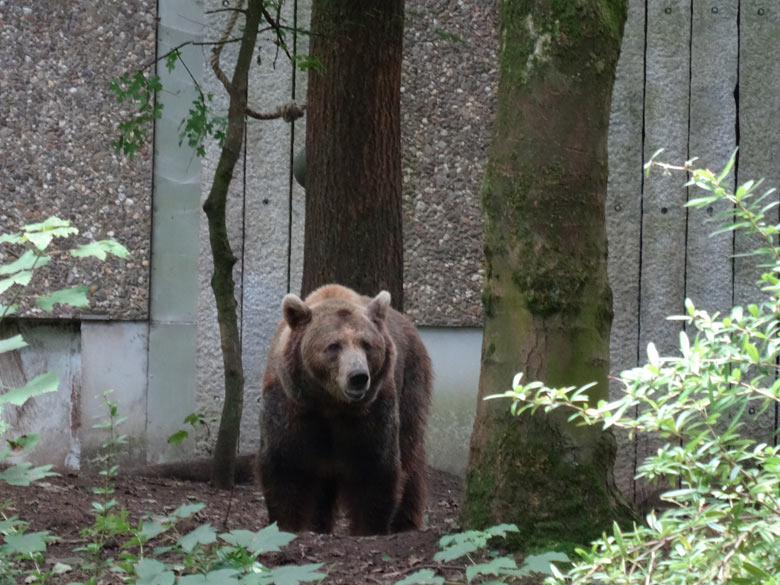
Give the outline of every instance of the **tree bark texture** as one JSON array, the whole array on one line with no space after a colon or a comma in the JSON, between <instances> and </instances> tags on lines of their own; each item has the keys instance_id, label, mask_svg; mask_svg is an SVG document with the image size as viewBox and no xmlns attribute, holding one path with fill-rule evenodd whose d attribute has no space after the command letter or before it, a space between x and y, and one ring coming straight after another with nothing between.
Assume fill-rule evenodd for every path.
<instances>
[{"instance_id":1,"label":"tree bark texture","mask_svg":"<svg viewBox=\"0 0 780 585\"><path fill-rule=\"evenodd\" d=\"M563 542L586 543L610 527L613 518L625 518L627 511L611 477L616 444L612 435L595 428L576 427L566 421L567 413L512 417L507 400L483 401L483 397L508 390L516 372L524 372L524 381L540 380L551 386L582 385L595 380L599 384L589 392L594 401L608 396L607 378L611 319L611 293L607 279L607 253L604 209L607 179L607 134L612 90L626 12L626 0L590 0L572 3L553 0L502 0L500 18L500 81L493 140L483 191L487 277L483 297L485 320L477 416L471 442L463 520L468 526L483 527L499 522L513 522L521 529L517 546L541 546Z\"/></svg>"},{"instance_id":2,"label":"tree bark texture","mask_svg":"<svg viewBox=\"0 0 780 585\"><path fill-rule=\"evenodd\" d=\"M402 193L400 131L400 87L404 0L313 0L312 8L310 54L320 60L323 68L310 71L307 96L306 179L306 219L302 292L306 294L321 285L334 282L348 286L366 295L373 295L383 288L391 293L393 306L400 310L403 302Z\"/></svg>"},{"instance_id":3,"label":"tree bark texture","mask_svg":"<svg viewBox=\"0 0 780 585\"><path fill-rule=\"evenodd\" d=\"M243 402L244 381L240 335L238 324L233 269L236 259L230 246L226 223L226 204L228 191L235 167L242 150L246 116L248 77L260 22L262 17L262 0L249 0L239 53L231 83L226 138L222 149L209 195L203 206L208 220L209 236L214 266L211 284L216 301L225 379L225 398L213 457L212 482L215 486L225 489L234 486L235 464Z\"/></svg>"}]
</instances>

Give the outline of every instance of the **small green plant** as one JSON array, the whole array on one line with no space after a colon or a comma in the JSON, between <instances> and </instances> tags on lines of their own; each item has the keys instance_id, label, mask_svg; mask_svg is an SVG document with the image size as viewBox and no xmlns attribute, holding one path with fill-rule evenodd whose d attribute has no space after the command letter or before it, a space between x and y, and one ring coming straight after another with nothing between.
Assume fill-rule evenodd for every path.
<instances>
[{"instance_id":1,"label":"small green plant","mask_svg":"<svg viewBox=\"0 0 780 585\"><path fill-rule=\"evenodd\" d=\"M98 459L102 464L101 476L104 482L92 491L101 499L92 504L95 515L94 523L81 532L89 542L77 551L88 553L82 567L92 575L84 585L94 585L102 581L108 574L119 575L127 582L142 585L180 584L187 585L226 584L269 585L273 583L295 585L322 579L325 575L319 572L321 564L291 565L269 568L258 561L259 555L277 551L294 539L295 535L279 531L275 523L259 531L237 530L221 533L209 524L202 524L186 532L180 530L181 523L191 518L205 507L202 503L185 504L166 515L148 514L136 523L131 522L128 513L113 496L118 473L117 456L126 443L126 436L118 433L118 428L125 419L119 415L117 403L109 399L110 391L103 395L108 419L94 427L106 430L107 436ZM197 415L193 415L190 424L197 424ZM108 552L119 549L115 558Z\"/></svg>"},{"instance_id":2,"label":"small green plant","mask_svg":"<svg viewBox=\"0 0 780 585\"><path fill-rule=\"evenodd\" d=\"M211 433L210 428L203 414L199 413L191 413L185 417L184 424L187 424L191 426L195 434L204 434L206 444L208 444ZM189 432L184 429L180 429L171 435L167 441L170 444L179 445L186 439L189 437ZM207 447L207 451L210 455L210 451Z\"/></svg>"},{"instance_id":3,"label":"small green plant","mask_svg":"<svg viewBox=\"0 0 780 585\"><path fill-rule=\"evenodd\" d=\"M727 315L710 314L685 301L687 314L679 318L687 327L680 333L679 356L660 356L653 344L648 345L648 364L621 374L625 395L612 402L589 403L585 387L550 388L537 381L524 382L520 374L514 380L513 389L499 396L512 398L514 414L569 408L572 421L624 428L631 434L652 433L666 441L656 454L645 459L638 470L638 477L670 482L670 489L661 496L668 509L648 514L646 521L625 532L615 523L613 531L578 552L581 559L565 572L558 571L545 582L558 585L595 583L675 585L722 583L745 585L776 585L780 583L780 445L756 442L748 436L754 419L780 403L779 355L780 349L780 248L776 242L780 227L767 214L779 204L771 189L759 195L760 182L749 181L732 192L724 181L734 162L733 156L725 170L717 176L709 170L692 168L691 161L680 167L650 161L645 168L660 167L666 172L683 171L691 174L689 185L702 188L707 194L687 202L690 207L708 206L719 201L731 204L719 217L722 231L745 230L761 242L750 255L761 261L763 297L744 307L734 306Z\"/></svg>"},{"instance_id":4,"label":"small green plant","mask_svg":"<svg viewBox=\"0 0 780 585\"><path fill-rule=\"evenodd\" d=\"M56 302L80 308L88 305L86 285L53 291L45 295L30 295L29 290L36 271L52 261L52 257L61 253L48 251L54 238L68 238L79 233L68 221L51 216L44 221L23 226L19 232L0 235L0 243L5 245L3 256L13 256L13 260L0 265L0 323L18 311L21 299L33 298L41 310L50 311ZM63 565L56 565L49 571L42 571L43 557L47 543L55 538L46 531L27 532L28 525L15 516L6 516L5 511L11 504L7 502L0 506L0 534L4 538L0 549L0 585L15 583L17 577L26 577L23 582L35 585L44 585L52 575L63 570ZM4 405L21 406L30 398L57 390L58 378L56 374L49 372L36 377L20 388L0 387L0 415ZM0 474L0 480L13 485L26 485L52 475L50 465L35 467L26 462L6 467ZM130 256L125 248L112 239L77 246L68 252L72 258L92 256L105 260L107 252L122 257ZM34 434L11 438L5 437L7 446L0 451L0 465L13 455L18 455L33 448L39 437ZM0 354L25 348L27 344L21 334L0 338ZM0 416L0 437L12 429ZM32 569L24 570L19 568L22 561L32 565Z\"/></svg>"},{"instance_id":5,"label":"small green plant","mask_svg":"<svg viewBox=\"0 0 780 585\"><path fill-rule=\"evenodd\" d=\"M482 530L472 530L443 536L439 542L441 550L433 556L435 562L448 563L464 557L468 560L464 569L465 583L482 583L486 585L495 585L514 582L520 578L527 577L535 573L551 574L550 564L554 562L565 562L569 559L564 553L551 552L527 556L520 568L512 557L497 554L489 549L489 543L493 540L506 537L507 533L519 531L514 524L501 524ZM427 568L416 571L398 582L394 585L443 585L447 583L464 583L462 580L452 581L436 575L433 569ZM473 554L486 551L487 560L478 563ZM489 577L489 581L482 580Z\"/></svg>"}]
</instances>

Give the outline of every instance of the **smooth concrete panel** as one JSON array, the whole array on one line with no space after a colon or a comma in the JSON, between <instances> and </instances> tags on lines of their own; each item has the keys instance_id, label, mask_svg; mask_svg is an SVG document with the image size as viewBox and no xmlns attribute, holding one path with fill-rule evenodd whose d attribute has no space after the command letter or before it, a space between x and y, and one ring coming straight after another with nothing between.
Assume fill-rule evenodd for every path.
<instances>
[{"instance_id":1,"label":"smooth concrete panel","mask_svg":"<svg viewBox=\"0 0 780 585\"><path fill-rule=\"evenodd\" d=\"M439 328L426 327L418 329L433 363L434 377L434 389L426 438L427 462L434 468L463 476L468 462L469 445L476 409L482 339L482 330L475 328Z\"/></svg>"},{"instance_id":2,"label":"smooth concrete panel","mask_svg":"<svg viewBox=\"0 0 780 585\"><path fill-rule=\"evenodd\" d=\"M29 461L36 465L51 464L59 468L78 469L81 463L81 450L78 437L78 428L81 423L78 410L82 388L81 371L80 336L76 327L71 321L58 325L25 324L20 331L29 346L17 351L0 354L0 386L20 387L37 376L51 371L59 377L58 391L33 397L20 407L4 405L2 415L12 428L8 436L14 437L26 434L40 434L39 442L33 450L20 458L11 458L8 462Z\"/></svg>"},{"instance_id":3,"label":"smooth concrete panel","mask_svg":"<svg viewBox=\"0 0 780 585\"><path fill-rule=\"evenodd\" d=\"M93 428L93 425L108 421L104 392L111 390L108 399L118 403L119 416L127 418L118 428L119 433L128 435L129 458L133 461L142 462L145 457L147 402L146 398L149 339L149 325L145 322L81 322L82 389L80 404L81 425L79 429L79 436L84 457L82 464L89 467L89 458L93 457L107 437L105 430Z\"/></svg>"},{"instance_id":4,"label":"smooth concrete panel","mask_svg":"<svg viewBox=\"0 0 780 585\"><path fill-rule=\"evenodd\" d=\"M147 462L154 463L183 459L192 451L192 444L186 443L177 446L167 444L168 438L177 431L185 428L184 421L186 416L196 411L195 393L196 385L196 365L195 361L197 330L196 324L175 324L151 323L149 334L149 351L147 412L146 431L148 444L147 451Z\"/></svg>"},{"instance_id":5,"label":"smooth concrete panel","mask_svg":"<svg viewBox=\"0 0 780 585\"><path fill-rule=\"evenodd\" d=\"M170 446L167 442L168 436L183 427L183 418L195 411L197 318L200 205L200 161L186 142L179 148L179 127L197 95L196 83L200 83L204 66L202 48L189 45L181 49L181 57L187 67L180 63L170 72L162 61L156 69L164 88L159 97L163 107L162 119L158 120L155 129L155 155L152 232L151 290L146 431L148 461L157 462L183 458L192 445ZM158 4L159 23L158 34L158 55L162 56L171 49L185 43L200 40L202 36L203 2L199 0L160 0Z\"/></svg>"}]
</instances>

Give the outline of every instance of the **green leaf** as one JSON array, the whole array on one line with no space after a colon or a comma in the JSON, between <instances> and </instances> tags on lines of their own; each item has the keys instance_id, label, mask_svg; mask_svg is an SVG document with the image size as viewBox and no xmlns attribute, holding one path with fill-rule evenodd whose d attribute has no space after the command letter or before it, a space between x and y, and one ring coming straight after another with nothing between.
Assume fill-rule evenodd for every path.
<instances>
[{"instance_id":1,"label":"green leaf","mask_svg":"<svg viewBox=\"0 0 780 585\"><path fill-rule=\"evenodd\" d=\"M647 347L647 351L649 363L653 366L658 367L660 366L660 358L657 350L654 343L650 342Z\"/></svg>"},{"instance_id":2,"label":"green leaf","mask_svg":"<svg viewBox=\"0 0 780 585\"><path fill-rule=\"evenodd\" d=\"M461 557L479 549L479 548L473 541L463 541L452 545L441 551L437 552L434 556L435 561L447 562Z\"/></svg>"},{"instance_id":3,"label":"green leaf","mask_svg":"<svg viewBox=\"0 0 780 585\"><path fill-rule=\"evenodd\" d=\"M145 540L150 540L163 533L169 529L169 525L157 520L149 520L142 523L140 534Z\"/></svg>"},{"instance_id":4,"label":"green leaf","mask_svg":"<svg viewBox=\"0 0 780 585\"><path fill-rule=\"evenodd\" d=\"M216 530L208 523L200 526L186 535L179 539L178 544L184 550L189 553L197 546L203 544L210 544L217 541Z\"/></svg>"},{"instance_id":5,"label":"green leaf","mask_svg":"<svg viewBox=\"0 0 780 585\"><path fill-rule=\"evenodd\" d=\"M121 244L113 240L101 240L78 246L70 252L73 257L88 257L92 256L104 261L109 253L121 258L126 259L130 257L128 250Z\"/></svg>"},{"instance_id":6,"label":"green leaf","mask_svg":"<svg viewBox=\"0 0 780 585\"><path fill-rule=\"evenodd\" d=\"M257 532L253 532L246 530L234 530L229 533L220 534L221 538L230 544L241 547L253 554L258 554L272 552L277 552L295 538L294 534L279 531L276 522Z\"/></svg>"},{"instance_id":7,"label":"green leaf","mask_svg":"<svg viewBox=\"0 0 780 585\"><path fill-rule=\"evenodd\" d=\"M88 307L89 303L88 299L86 295L87 287L82 285L69 289L64 289L56 291L47 296L36 299L36 303L45 311L52 311L54 304L59 303L73 307L79 308Z\"/></svg>"},{"instance_id":8,"label":"green leaf","mask_svg":"<svg viewBox=\"0 0 780 585\"><path fill-rule=\"evenodd\" d=\"M0 295L14 285L27 286L29 283L33 275L32 271L26 270L28 271L21 271L7 278L0 280Z\"/></svg>"},{"instance_id":9,"label":"green leaf","mask_svg":"<svg viewBox=\"0 0 780 585\"><path fill-rule=\"evenodd\" d=\"M508 532L519 532L519 530L515 524L509 524L505 523L492 526L486 529L487 534L492 536L496 536L505 537ZM587 387L594 385L592 384L588 384Z\"/></svg>"},{"instance_id":10,"label":"green leaf","mask_svg":"<svg viewBox=\"0 0 780 585\"><path fill-rule=\"evenodd\" d=\"M15 314L17 312L18 306L17 304L11 305L6 305L0 304L0 320L5 317Z\"/></svg>"},{"instance_id":11,"label":"green leaf","mask_svg":"<svg viewBox=\"0 0 780 585\"><path fill-rule=\"evenodd\" d=\"M57 476L57 474L51 471L52 465L46 465L33 468L31 463L25 462L10 467L0 472L0 480L4 481L10 485L23 486L27 486L34 482L47 477Z\"/></svg>"},{"instance_id":12,"label":"green leaf","mask_svg":"<svg viewBox=\"0 0 780 585\"><path fill-rule=\"evenodd\" d=\"M288 585L298 585L301 583L317 581L321 580L326 577L326 574L318 572L323 563L314 563L316 564L294 565L286 565L274 568L270 572L269 576L264 576L262 580L263 584Z\"/></svg>"},{"instance_id":13,"label":"green leaf","mask_svg":"<svg viewBox=\"0 0 780 585\"><path fill-rule=\"evenodd\" d=\"M571 563L569 558L566 554L559 552L551 551L536 555L530 555L525 558L520 570L523 575L529 575L532 573L539 573L552 575L552 563L557 562Z\"/></svg>"},{"instance_id":14,"label":"green leaf","mask_svg":"<svg viewBox=\"0 0 780 585\"><path fill-rule=\"evenodd\" d=\"M179 518L184 519L188 518L194 514L202 510L206 505L202 503L193 503L191 504L187 504L181 505L178 509L173 512L173 515Z\"/></svg>"},{"instance_id":15,"label":"green leaf","mask_svg":"<svg viewBox=\"0 0 780 585\"><path fill-rule=\"evenodd\" d=\"M175 578L173 571L167 569L164 564L156 560L146 558L135 564L134 568L137 578L136 585L173 585Z\"/></svg>"},{"instance_id":16,"label":"green leaf","mask_svg":"<svg viewBox=\"0 0 780 585\"><path fill-rule=\"evenodd\" d=\"M52 372L48 372L32 379L22 388L13 389L6 393L0 396L0 404L8 403L17 406L23 405L29 398L50 392L56 391L58 386L58 376Z\"/></svg>"},{"instance_id":17,"label":"green leaf","mask_svg":"<svg viewBox=\"0 0 780 585\"><path fill-rule=\"evenodd\" d=\"M9 555L17 554L26 555L37 552L45 552L46 548L46 541L49 534L46 530L42 532L9 534L5 536L5 544L0 549L4 554Z\"/></svg>"},{"instance_id":18,"label":"green leaf","mask_svg":"<svg viewBox=\"0 0 780 585\"><path fill-rule=\"evenodd\" d=\"M49 256L41 255L40 256L31 250L27 250L23 255L16 260L8 264L0 265L0 275L13 274L25 270L31 270L35 268L43 267L49 263L51 259Z\"/></svg>"},{"instance_id":19,"label":"green leaf","mask_svg":"<svg viewBox=\"0 0 780 585\"><path fill-rule=\"evenodd\" d=\"M184 430L180 430L170 436L167 441L170 444L179 444L188 437L188 432Z\"/></svg>"},{"instance_id":20,"label":"green leaf","mask_svg":"<svg viewBox=\"0 0 780 585\"><path fill-rule=\"evenodd\" d=\"M497 576L508 570L514 570L518 568L515 561L507 557L497 557L489 562L472 565L466 568L466 576L468 581L471 582L476 576L488 574Z\"/></svg>"},{"instance_id":21,"label":"green leaf","mask_svg":"<svg viewBox=\"0 0 780 585\"><path fill-rule=\"evenodd\" d=\"M723 170L718 176L716 180L717 183L721 183L726 177L729 173L735 163L737 152L736 148Z\"/></svg>"},{"instance_id":22,"label":"green leaf","mask_svg":"<svg viewBox=\"0 0 780 585\"><path fill-rule=\"evenodd\" d=\"M19 232L15 232L17 233L0 234L0 244L6 243L17 244L24 242L23 235Z\"/></svg>"},{"instance_id":23,"label":"green leaf","mask_svg":"<svg viewBox=\"0 0 780 585\"><path fill-rule=\"evenodd\" d=\"M231 585L240 583L237 579L239 573L236 569L224 568L212 571L204 575L203 574L183 576L179 578L178 585Z\"/></svg>"},{"instance_id":24,"label":"green leaf","mask_svg":"<svg viewBox=\"0 0 780 585\"><path fill-rule=\"evenodd\" d=\"M745 343L745 350L751 360L755 363L760 362L759 354L756 346L751 343Z\"/></svg>"},{"instance_id":25,"label":"green leaf","mask_svg":"<svg viewBox=\"0 0 780 585\"><path fill-rule=\"evenodd\" d=\"M19 349L26 347L28 345L25 341L22 335L15 335L15 336L8 338L0 340L0 354Z\"/></svg>"},{"instance_id":26,"label":"green leaf","mask_svg":"<svg viewBox=\"0 0 780 585\"><path fill-rule=\"evenodd\" d=\"M435 576L434 571L430 569L423 569L409 575L400 581L397 581L395 585L426 585L430 584L435 585L443 585L445 582L444 578L439 576Z\"/></svg>"}]
</instances>

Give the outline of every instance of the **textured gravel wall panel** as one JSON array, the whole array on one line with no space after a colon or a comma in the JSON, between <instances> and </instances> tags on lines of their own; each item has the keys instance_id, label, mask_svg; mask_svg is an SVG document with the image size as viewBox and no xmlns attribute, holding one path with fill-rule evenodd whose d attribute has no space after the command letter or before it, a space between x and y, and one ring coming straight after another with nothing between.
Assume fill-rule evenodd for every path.
<instances>
[{"instance_id":1,"label":"textured gravel wall panel","mask_svg":"<svg viewBox=\"0 0 780 585\"><path fill-rule=\"evenodd\" d=\"M736 147L736 109L735 90L737 86L738 58L738 0L720 2L715 7L711 1L694 0L691 40L690 120L689 157L698 157L696 165L718 171L723 169ZM696 306L709 311L726 311L732 305L732 233L710 236L717 226L706 220L725 206L713 206L703 209L689 209L686 245L686 285L685 296L691 298ZM689 188L689 198L704 196L704 192L696 188Z\"/></svg>"},{"instance_id":2,"label":"textured gravel wall panel","mask_svg":"<svg viewBox=\"0 0 780 585\"><path fill-rule=\"evenodd\" d=\"M204 417L215 434L218 427L224 396L224 374L215 300L210 284L213 268L207 221L204 213L200 210L200 254L198 268L198 328L197 351L197 409ZM228 196L227 211L228 234L233 252L238 260L234 268L235 292L239 305L239 328L242 306L242 285L241 274L244 250L243 236L244 214L243 203L245 194L244 175L244 152L235 169ZM202 81L203 91L213 95L212 107L216 115L226 116L229 102L227 93L213 72L209 64L212 46L201 48L201 55L205 68ZM205 201L210 191L220 152L220 146L211 139L206 145L206 156L202 159L201 184L201 202ZM231 13L222 11L211 14L204 14L199 17L204 24L203 39L208 42L214 42L221 38ZM232 77L233 69L238 51L238 43L228 43L222 47L221 66L228 78ZM206 0L203 4L204 12L226 8L220 0ZM239 36L243 20L240 16L231 38ZM205 437L201 437L200 449L213 444L213 439L206 441Z\"/></svg>"},{"instance_id":3,"label":"textured gravel wall panel","mask_svg":"<svg viewBox=\"0 0 780 585\"><path fill-rule=\"evenodd\" d=\"M497 2L442 0L428 2L409 0L406 5L405 57L402 81L402 119L405 251L405 310L418 324L444 326L482 326L480 297L484 273L481 237L480 187L486 160L497 81Z\"/></svg>"},{"instance_id":4,"label":"textured gravel wall panel","mask_svg":"<svg viewBox=\"0 0 780 585\"><path fill-rule=\"evenodd\" d=\"M741 184L749 180L764 179L764 184L758 189L761 194L770 189L780 188L780 139L780 91L780 62L777 58L780 53L780 6L776 3L741 2L740 14L739 99L739 132L740 146L737 182ZM735 279L734 302L741 305L753 302L763 297L756 283L760 271L755 268L755 258L735 258ZM778 437L776 431L780 426L780 409L776 403L773 413L771 408L757 420L757 431L754 438L772 444ZM761 242L737 233L734 250L738 253L758 248ZM778 207L774 207L766 221L770 225L779 223ZM776 191L765 204L779 199Z\"/></svg>"},{"instance_id":5,"label":"textured gravel wall panel","mask_svg":"<svg viewBox=\"0 0 780 585\"><path fill-rule=\"evenodd\" d=\"M613 292L613 318L610 349L611 373L617 375L624 369L635 366L637 361L637 343L640 255L642 170L643 156L641 138L643 127L644 54L645 32L645 8L643 0L630 0L613 94L608 146L610 172L606 208L608 240L608 268L610 284ZM615 473L617 483L629 497L633 498L634 455L633 444L625 434L616 433L619 447ZM617 382L610 390L616 398L621 387Z\"/></svg>"},{"instance_id":6,"label":"textured gravel wall panel","mask_svg":"<svg viewBox=\"0 0 780 585\"><path fill-rule=\"evenodd\" d=\"M128 262L112 259L106 264L91 261L71 270L61 264L43 269L38 285L48 280L53 286L83 283L95 286L88 313L107 315L114 319L140 319L148 315L151 156L148 148L140 151L133 162L115 156L111 145L117 121L125 119L129 112L118 105L108 89L111 78L149 63L154 58L155 0L108 0L104 2L41 0L35 3L0 0L0 102L3 106L3 119L0 125L0 231L15 231L19 226L53 215L69 219L89 238L113 237L128 247L134 257ZM70 311L59 306L55 310L56 316L71 316Z\"/></svg>"},{"instance_id":7,"label":"textured gravel wall panel","mask_svg":"<svg viewBox=\"0 0 780 585\"><path fill-rule=\"evenodd\" d=\"M290 289L299 292L300 280L288 282L288 259L292 248L302 249L304 203L299 194L291 201L290 161L292 142L292 127L282 120L259 121L250 119L247 133L246 222L244 268L244 287L243 340L245 376L246 382L241 450L254 450L258 445L259 399L268 348L281 316L281 299ZM260 38L249 93L249 100L254 108L264 112L270 112L291 100L294 68L287 57L276 46L274 36L267 33ZM301 1L299 5L298 26L308 28L308 16ZM292 2L287 2L282 16L286 26L292 27ZM297 73L296 92L305 97L305 74ZM296 134L301 144L305 135L305 117L297 123ZM308 55L307 37L299 36L298 51ZM292 46L292 34L286 40Z\"/></svg>"}]
</instances>

